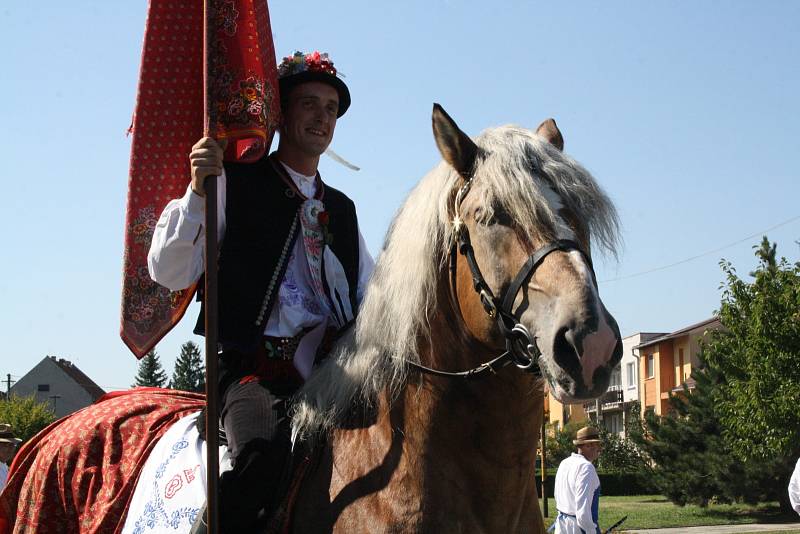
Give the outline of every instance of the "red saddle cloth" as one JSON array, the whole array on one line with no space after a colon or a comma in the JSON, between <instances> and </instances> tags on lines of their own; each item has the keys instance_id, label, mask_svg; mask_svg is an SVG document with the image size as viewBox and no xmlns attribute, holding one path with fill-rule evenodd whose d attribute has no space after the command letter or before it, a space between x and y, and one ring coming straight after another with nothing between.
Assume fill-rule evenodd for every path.
<instances>
[{"instance_id":1,"label":"red saddle cloth","mask_svg":"<svg viewBox=\"0 0 800 534\"><path fill-rule=\"evenodd\" d=\"M127 510L142 468L156 442L174 422L205 406L205 397L200 394L154 388L137 388L105 395L94 404L55 422L24 444L11 465L7 486L0 495L0 534L17 533L57 534L78 533L116 533L121 531Z\"/></svg>"}]
</instances>

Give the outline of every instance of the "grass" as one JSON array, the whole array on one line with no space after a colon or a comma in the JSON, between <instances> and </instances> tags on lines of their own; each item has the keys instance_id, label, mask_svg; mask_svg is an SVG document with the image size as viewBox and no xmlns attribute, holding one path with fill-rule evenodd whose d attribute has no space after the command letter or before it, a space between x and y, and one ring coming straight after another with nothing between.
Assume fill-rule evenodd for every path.
<instances>
[{"instance_id":1,"label":"grass","mask_svg":"<svg viewBox=\"0 0 800 534\"><path fill-rule=\"evenodd\" d=\"M764 503L754 506L742 504L722 505L710 505L704 509L696 505L677 506L661 495L648 496L616 496L600 497L600 526L603 531L618 520L627 515L627 519L619 528L624 529L642 529L716 525L750 524L757 523L789 523L798 521L798 515L781 514L777 503ZM548 498L549 517L545 518L546 527L552 523L557 513L554 499ZM783 531L784 534L793 531Z\"/></svg>"}]
</instances>

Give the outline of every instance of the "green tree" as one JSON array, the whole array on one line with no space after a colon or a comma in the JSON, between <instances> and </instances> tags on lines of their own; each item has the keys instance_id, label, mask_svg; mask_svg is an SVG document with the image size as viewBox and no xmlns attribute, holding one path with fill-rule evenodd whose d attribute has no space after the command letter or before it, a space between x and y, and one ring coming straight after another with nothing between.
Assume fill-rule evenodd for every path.
<instances>
[{"instance_id":1,"label":"green tree","mask_svg":"<svg viewBox=\"0 0 800 534\"><path fill-rule=\"evenodd\" d=\"M622 438L618 434L611 432L600 426L600 431L603 447L602 452L598 458L597 463L598 470L605 473L638 473L643 474L649 472L647 461L636 445L629 439Z\"/></svg>"},{"instance_id":2,"label":"green tree","mask_svg":"<svg viewBox=\"0 0 800 534\"><path fill-rule=\"evenodd\" d=\"M56 419L55 413L49 403L37 401L34 396L22 397L13 395L5 401L0 401L0 422L11 424L16 437L26 441Z\"/></svg>"},{"instance_id":3,"label":"green tree","mask_svg":"<svg viewBox=\"0 0 800 534\"><path fill-rule=\"evenodd\" d=\"M726 276L719 314L723 329L713 334L704 351L708 366L719 372L725 379L717 394L716 405L724 439L737 459L745 464L755 464L773 469L772 484L784 489L800 450L800 364L800 263L791 264L784 258L776 259L777 246L764 237L759 247L755 247L759 266L750 274L752 281L741 280L730 262L722 261L721 266ZM779 495L784 506L789 505L785 490Z\"/></svg>"},{"instance_id":4,"label":"green tree","mask_svg":"<svg viewBox=\"0 0 800 534\"><path fill-rule=\"evenodd\" d=\"M653 480L665 495L678 504L741 501L755 503L776 499L788 510L787 484L795 460L800 452L800 414L796 409L800 399L800 366L796 364L800 351L800 267L776 260L776 246L764 238L756 253L759 263L751 282L741 280L729 262L720 262L726 277L719 316L723 329L709 333L701 347L700 366L692 372L695 389L670 397L670 411L663 417L648 414L641 428L631 433L633 439L651 462Z\"/></svg>"},{"instance_id":5,"label":"green tree","mask_svg":"<svg viewBox=\"0 0 800 534\"><path fill-rule=\"evenodd\" d=\"M778 500L785 491L785 484L776 484L774 478L776 471L775 461L741 462L735 457L728 442L723 436L724 428L718 413L718 394L725 386L725 378L719 371L706 365L703 350L699 356L700 366L691 373L696 387L691 391L685 386L682 394L670 396L670 411L662 417L648 412L642 425L631 429L631 438L650 463L649 476L660 492L679 505L696 504L704 507L711 503L747 502L753 504L760 502Z\"/></svg>"},{"instance_id":6,"label":"green tree","mask_svg":"<svg viewBox=\"0 0 800 534\"><path fill-rule=\"evenodd\" d=\"M167 381L167 376L162 367L158 356L155 350L150 350L142 359L139 364L137 375L134 383L132 387L142 386L159 387L164 387Z\"/></svg>"},{"instance_id":7,"label":"green tree","mask_svg":"<svg viewBox=\"0 0 800 534\"><path fill-rule=\"evenodd\" d=\"M632 426L630 433L631 439L651 462L651 478L662 494L678 505L695 504L706 507L711 501L727 500L722 496L726 493L717 475L727 467L732 467L731 457L721 436L721 425L714 408L714 382L719 377L706 369L701 371L696 370L691 374L696 384L691 394L685 385L683 394L671 396L669 400L670 410L664 417L647 412L641 426Z\"/></svg>"},{"instance_id":8,"label":"green tree","mask_svg":"<svg viewBox=\"0 0 800 534\"><path fill-rule=\"evenodd\" d=\"M547 445L547 456L546 458L548 467L557 467L563 459L569 457L572 452L576 452L576 447L573 443L578 430L586 426L587 421L574 421L565 424L563 428L554 432L547 432L546 447Z\"/></svg>"},{"instance_id":9,"label":"green tree","mask_svg":"<svg viewBox=\"0 0 800 534\"><path fill-rule=\"evenodd\" d=\"M188 341L182 345L180 354L176 361L169 387L175 389L186 391L203 392L205 387L205 369L203 360L200 349L193 341Z\"/></svg>"},{"instance_id":10,"label":"green tree","mask_svg":"<svg viewBox=\"0 0 800 534\"><path fill-rule=\"evenodd\" d=\"M800 410L796 409L800 401L800 269L800 264L789 265L785 258L776 261L776 249L765 236L755 255L759 258L759 267L751 274L755 281L747 282L738 277L734 268L727 262L721 263L727 278L719 317L725 329L713 336L706 350L708 362L726 376L726 386L720 396L720 414L725 426L725 435L738 457L743 460L754 459L764 460L780 456L796 457L800 450Z\"/></svg>"}]
</instances>

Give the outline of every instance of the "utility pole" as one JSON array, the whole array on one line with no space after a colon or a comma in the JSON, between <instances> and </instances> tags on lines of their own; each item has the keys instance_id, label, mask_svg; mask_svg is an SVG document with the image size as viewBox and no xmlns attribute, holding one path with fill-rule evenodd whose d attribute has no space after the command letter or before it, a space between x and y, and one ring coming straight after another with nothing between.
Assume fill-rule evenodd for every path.
<instances>
[{"instance_id":1,"label":"utility pole","mask_svg":"<svg viewBox=\"0 0 800 534\"><path fill-rule=\"evenodd\" d=\"M6 381L7 383L7 397L11 396L10 395L10 389L12 381L11 378L11 374L9 373L8 372Z\"/></svg>"}]
</instances>

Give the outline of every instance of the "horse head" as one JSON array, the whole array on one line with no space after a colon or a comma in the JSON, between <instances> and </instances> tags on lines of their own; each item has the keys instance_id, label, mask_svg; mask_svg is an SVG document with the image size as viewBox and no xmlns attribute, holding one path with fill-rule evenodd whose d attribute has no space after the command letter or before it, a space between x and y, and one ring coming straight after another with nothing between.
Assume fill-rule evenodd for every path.
<instances>
[{"instance_id":1,"label":"horse head","mask_svg":"<svg viewBox=\"0 0 800 534\"><path fill-rule=\"evenodd\" d=\"M611 373L622 357L622 345L618 326L600 299L591 259L590 242L593 237L613 252L618 225L614 207L586 170L563 153L563 138L552 118L543 122L535 132L513 126L487 130L473 142L439 106L435 104L432 117L435 141L450 171L449 178L455 186L448 191L452 232L449 238L452 292L467 331L484 346L513 349L512 327L522 333L522 345L528 345L514 360L521 368L535 361L556 398L563 402L575 402L599 396L607 389Z\"/></svg>"}]
</instances>

